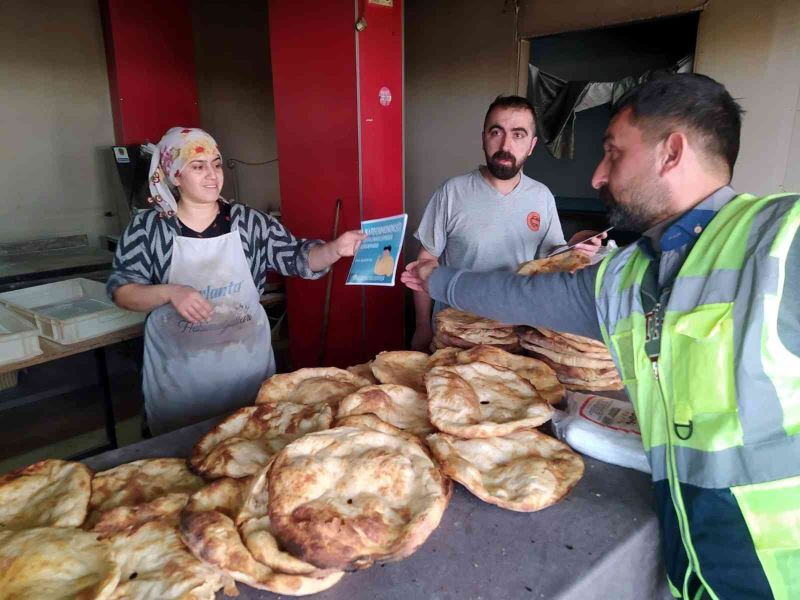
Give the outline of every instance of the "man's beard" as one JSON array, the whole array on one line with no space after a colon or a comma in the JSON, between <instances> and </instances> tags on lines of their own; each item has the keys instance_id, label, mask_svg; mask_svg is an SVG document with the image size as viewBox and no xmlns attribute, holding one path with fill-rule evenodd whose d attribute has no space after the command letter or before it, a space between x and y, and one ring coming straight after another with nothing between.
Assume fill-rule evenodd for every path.
<instances>
[{"instance_id":1,"label":"man's beard","mask_svg":"<svg viewBox=\"0 0 800 600\"><path fill-rule=\"evenodd\" d=\"M486 156L487 167L490 173L496 178L502 180L509 180L516 176L524 164L524 160L518 165L515 158L511 153L500 150L491 157ZM497 162L502 159L510 160L511 164L507 165Z\"/></svg>"},{"instance_id":2,"label":"man's beard","mask_svg":"<svg viewBox=\"0 0 800 600\"><path fill-rule=\"evenodd\" d=\"M629 201L624 204L619 202L611 192L607 185L602 186L599 190L600 199L604 202L608 215L609 223L617 229L639 233L643 233L663 220L668 217L669 196L667 190L653 182L640 186L633 185L629 187L638 189L630 190Z\"/></svg>"}]
</instances>

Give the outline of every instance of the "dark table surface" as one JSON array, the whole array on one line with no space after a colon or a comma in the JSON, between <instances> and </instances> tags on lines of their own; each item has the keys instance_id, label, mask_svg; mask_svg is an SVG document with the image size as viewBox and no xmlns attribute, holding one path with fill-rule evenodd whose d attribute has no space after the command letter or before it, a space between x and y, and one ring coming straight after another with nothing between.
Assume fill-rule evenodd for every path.
<instances>
[{"instance_id":1,"label":"dark table surface","mask_svg":"<svg viewBox=\"0 0 800 600\"><path fill-rule=\"evenodd\" d=\"M327 600L378 599L410 600L415 599L549 599L658 600L671 598L666 586L650 481L647 475L585 457L585 475L564 501L537 513L516 513L483 502L456 483L452 499L438 528L415 554L401 562L379 565L345 576L338 585L314 597ZM211 420L85 460L86 464L98 471L141 458L187 457L195 441L217 421ZM239 599L276 598L274 594L239 584Z\"/></svg>"}]
</instances>

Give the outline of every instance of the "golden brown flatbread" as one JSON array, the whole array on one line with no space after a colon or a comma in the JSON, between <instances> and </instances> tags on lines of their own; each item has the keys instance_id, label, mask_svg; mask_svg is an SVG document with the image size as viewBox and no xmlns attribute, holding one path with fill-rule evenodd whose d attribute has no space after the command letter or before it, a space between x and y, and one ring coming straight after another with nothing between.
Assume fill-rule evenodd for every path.
<instances>
[{"instance_id":1,"label":"golden brown flatbread","mask_svg":"<svg viewBox=\"0 0 800 600\"><path fill-rule=\"evenodd\" d=\"M250 552L256 560L274 570L282 573L322 578L334 574L335 570L322 570L291 555L281 546L272 527L268 512L269 501L268 486L268 467L255 476L248 488L243 506L236 520L241 536Z\"/></svg>"},{"instance_id":2,"label":"golden brown flatbread","mask_svg":"<svg viewBox=\"0 0 800 600\"><path fill-rule=\"evenodd\" d=\"M190 464L195 472L207 478L229 477L238 478L253 475L266 465L274 454L290 442L306 433L329 428L333 419L331 407L325 403L304 405L282 402L278 404L264 404L240 409L221 422L196 443L190 459Z\"/></svg>"},{"instance_id":3,"label":"golden brown flatbread","mask_svg":"<svg viewBox=\"0 0 800 600\"><path fill-rule=\"evenodd\" d=\"M320 578L281 573L257 561L244 544L234 521L243 507L251 479L219 479L211 484L209 488L198 491L190 500L181 516L181 538L195 557L223 570L234 579L255 588L267 590L277 594L294 595L306 595L316 593L332 587L341 579L344 573L338 572Z\"/></svg>"},{"instance_id":4,"label":"golden brown flatbread","mask_svg":"<svg viewBox=\"0 0 800 600\"><path fill-rule=\"evenodd\" d=\"M540 510L557 502L565 496L582 477L584 467L582 459L565 444L533 429L512 432L508 435L482 439L463 439L443 433L432 434L426 439L445 474L459 482L482 500L511 510L527 512Z\"/></svg>"},{"instance_id":5,"label":"golden brown flatbread","mask_svg":"<svg viewBox=\"0 0 800 600\"><path fill-rule=\"evenodd\" d=\"M553 409L528 381L519 376L513 371L481 362L467 364L433 368L426 377L429 401L429 417L433 425L440 430L461 437L491 437L505 434L521 429L539 426L551 418Z\"/></svg>"},{"instance_id":6,"label":"golden brown flatbread","mask_svg":"<svg viewBox=\"0 0 800 600\"><path fill-rule=\"evenodd\" d=\"M135 506L124 506L115 508L100 514L99 519L91 530L103 539L124 531L136 528L148 522L157 520L177 527L180 513L188 502L189 494L183 493L172 493Z\"/></svg>"},{"instance_id":7,"label":"golden brown flatbread","mask_svg":"<svg viewBox=\"0 0 800 600\"><path fill-rule=\"evenodd\" d=\"M120 569L120 578L118 586L111 597L116 600L213 600L217 590L221 589L228 576L218 568L196 559L181 541L175 525L158 519L117 533L109 539L113 550L114 559ZM236 590L230 581L227 592Z\"/></svg>"},{"instance_id":8,"label":"golden brown flatbread","mask_svg":"<svg viewBox=\"0 0 800 600\"><path fill-rule=\"evenodd\" d=\"M519 334L520 342L531 349L542 348L564 354L577 354L587 357L611 360L610 354L607 348L602 344L586 343L570 339L550 330L527 328ZM581 338L593 342L587 338Z\"/></svg>"},{"instance_id":9,"label":"golden brown flatbread","mask_svg":"<svg viewBox=\"0 0 800 600\"><path fill-rule=\"evenodd\" d=\"M269 516L276 535L291 553L320 568L359 569L368 567L375 561L399 560L413 553L438 525L451 495L451 484L441 473L422 442L361 427L339 427L310 434L290 444L277 455L269 473Z\"/></svg>"},{"instance_id":10,"label":"golden brown flatbread","mask_svg":"<svg viewBox=\"0 0 800 600\"><path fill-rule=\"evenodd\" d=\"M430 356L426 353L414 351L392 351L390 352L382 352L375 357L371 367L374 374L380 383L401 385L421 392L425 392L424 376L428 369L428 363Z\"/></svg>"},{"instance_id":11,"label":"golden brown flatbread","mask_svg":"<svg viewBox=\"0 0 800 600\"><path fill-rule=\"evenodd\" d=\"M591 263L591 258L581 253L574 250L570 250L553 256L530 261L520 264L516 272L520 275L530 276L541 273L568 272L572 273L585 267Z\"/></svg>"},{"instance_id":12,"label":"golden brown flatbread","mask_svg":"<svg viewBox=\"0 0 800 600\"><path fill-rule=\"evenodd\" d=\"M581 354L575 353L563 353L550 350L536 346L525 346L529 353L538 357L543 357L548 358L552 362L568 366L581 367L593 369L607 369L613 367L614 364L609 355L607 358L595 358Z\"/></svg>"},{"instance_id":13,"label":"golden brown flatbread","mask_svg":"<svg viewBox=\"0 0 800 600\"><path fill-rule=\"evenodd\" d=\"M0 598L7 600L26 599L69 600L79 599L108 600L116 587L120 576L120 569L114 561L110 544L105 541L99 541L96 535L76 528L58 527L45 527L16 531L0 529Z\"/></svg>"},{"instance_id":14,"label":"golden brown flatbread","mask_svg":"<svg viewBox=\"0 0 800 600\"><path fill-rule=\"evenodd\" d=\"M446 346L442 348L436 349L430 357L428 365L429 369L438 366L448 366L458 364L457 356L462 349L457 347Z\"/></svg>"},{"instance_id":15,"label":"golden brown flatbread","mask_svg":"<svg viewBox=\"0 0 800 600\"><path fill-rule=\"evenodd\" d=\"M439 347L446 346L454 346L466 348L481 344L489 344L511 351L518 349L519 345L516 333L513 326L460 311L451 307L438 312L434 318L435 340Z\"/></svg>"},{"instance_id":16,"label":"golden brown flatbread","mask_svg":"<svg viewBox=\"0 0 800 600\"><path fill-rule=\"evenodd\" d=\"M79 527L86 518L91 490L92 471L80 463L60 460L43 460L0 477L0 529L28 529L38 527Z\"/></svg>"},{"instance_id":17,"label":"golden brown flatbread","mask_svg":"<svg viewBox=\"0 0 800 600\"><path fill-rule=\"evenodd\" d=\"M171 493L192 493L204 486L204 481L190 471L185 460L176 458L160 458L139 460L97 473L92 480L92 492L90 502L90 514L87 520L87 525L90 529L100 518L101 513L122 506L136 506L156 499Z\"/></svg>"},{"instance_id":18,"label":"golden brown flatbread","mask_svg":"<svg viewBox=\"0 0 800 600\"><path fill-rule=\"evenodd\" d=\"M391 384L383 384L363 388L341 400L337 414L337 419L352 415L374 414L382 420L400 429L416 435L422 436L432 433L434 429L428 418L428 402L427 395L409 387Z\"/></svg>"},{"instance_id":19,"label":"golden brown flatbread","mask_svg":"<svg viewBox=\"0 0 800 600\"><path fill-rule=\"evenodd\" d=\"M372 361L348 367L347 366L347 371L355 375L363 378L369 381L373 384L377 384L380 383L374 375L372 371Z\"/></svg>"},{"instance_id":20,"label":"golden brown flatbread","mask_svg":"<svg viewBox=\"0 0 800 600\"><path fill-rule=\"evenodd\" d=\"M472 329L482 330L513 329L513 325L500 322L448 307L438 312L435 316L435 320L437 324L437 329L449 330Z\"/></svg>"},{"instance_id":21,"label":"golden brown flatbread","mask_svg":"<svg viewBox=\"0 0 800 600\"><path fill-rule=\"evenodd\" d=\"M458 353L456 357L457 364L468 364L474 362L481 362L512 370L531 383L538 393L550 404L556 404L564 397L564 388L553 369L543 362L531 357L516 355L495 347L486 345L480 345Z\"/></svg>"},{"instance_id":22,"label":"golden brown flatbread","mask_svg":"<svg viewBox=\"0 0 800 600\"><path fill-rule=\"evenodd\" d=\"M608 352L608 348L602 341L593 339L588 337L580 336L566 332L558 332L543 327L539 327L535 329L542 335L555 340L560 340L568 344L576 350L589 353L593 351L603 352L602 351Z\"/></svg>"},{"instance_id":23,"label":"golden brown flatbread","mask_svg":"<svg viewBox=\"0 0 800 600\"><path fill-rule=\"evenodd\" d=\"M352 427L372 429L391 435L395 435L405 439L410 442L417 444L425 440L420 437L389 424L373 414L361 414L359 415L352 415L343 417L335 422L335 427Z\"/></svg>"},{"instance_id":24,"label":"golden brown flatbread","mask_svg":"<svg viewBox=\"0 0 800 600\"><path fill-rule=\"evenodd\" d=\"M372 384L369 380L351 373L346 370L332 367L304 368L290 373L273 375L262 384L256 400L256 404L276 403L315 404L324 402L330 405L334 410L343 397L363 387Z\"/></svg>"}]
</instances>

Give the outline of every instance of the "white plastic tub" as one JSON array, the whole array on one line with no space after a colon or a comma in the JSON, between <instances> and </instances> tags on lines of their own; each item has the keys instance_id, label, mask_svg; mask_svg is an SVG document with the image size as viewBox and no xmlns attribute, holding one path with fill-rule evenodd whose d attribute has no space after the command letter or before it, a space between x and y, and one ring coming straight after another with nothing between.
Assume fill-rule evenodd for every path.
<instances>
[{"instance_id":1,"label":"white plastic tub","mask_svg":"<svg viewBox=\"0 0 800 600\"><path fill-rule=\"evenodd\" d=\"M8 309L0 306L0 366L19 361L42 354L38 338L39 332L37 328ZM4 389L2 383L0 383L0 389Z\"/></svg>"},{"instance_id":2,"label":"white plastic tub","mask_svg":"<svg viewBox=\"0 0 800 600\"><path fill-rule=\"evenodd\" d=\"M0 302L38 328L41 335L62 344L70 344L123 329L144 321L146 314L123 310L116 307L106 294L105 287L102 283L82 278L77 278L0 294Z\"/></svg>"}]
</instances>

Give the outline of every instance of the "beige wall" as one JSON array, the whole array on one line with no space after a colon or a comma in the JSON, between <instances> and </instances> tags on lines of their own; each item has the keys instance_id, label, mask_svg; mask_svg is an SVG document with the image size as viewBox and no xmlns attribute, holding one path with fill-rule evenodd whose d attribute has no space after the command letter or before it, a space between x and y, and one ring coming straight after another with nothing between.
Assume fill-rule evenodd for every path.
<instances>
[{"instance_id":1,"label":"beige wall","mask_svg":"<svg viewBox=\"0 0 800 600\"><path fill-rule=\"evenodd\" d=\"M800 190L800 119L798 115L800 88L800 2L793 0L710 0L700 19L695 69L723 82L734 97L738 99L747 111L743 124L741 149L733 181L736 189L761 194Z\"/></svg>"},{"instance_id":2,"label":"beige wall","mask_svg":"<svg viewBox=\"0 0 800 600\"><path fill-rule=\"evenodd\" d=\"M262 162L276 158L275 120L268 32L267 0L243 0L234 3L217 0L192 0L192 14L201 125L213 135L220 145L224 159L234 158L249 162ZM277 163L264 166L237 165L239 185L239 200L251 206L264 210L279 208L279 192ZM226 166L226 181L223 191L225 197L233 196L233 174Z\"/></svg>"},{"instance_id":3,"label":"beige wall","mask_svg":"<svg viewBox=\"0 0 800 600\"><path fill-rule=\"evenodd\" d=\"M445 179L468 171L484 160L481 145L481 129L486 107L500 93L514 93L516 89L516 50L512 12L503 12L504 0L436 0L408 0L405 7L406 149L405 198L409 235L415 231L422 213L432 193ZM415 257L418 246L412 244L410 251Z\"/></svg>"},{"instance_id":4,"label":"beige wall","mask_svg":"<svg viewBox=\"0 0 800 600\"><path fill-rule=\"evenodd\" d=\"M97 234L117 232L120 228L116 200L120 190L109 148L114 142L103 40L98 0L73 0L68 3L58 0L4 0L0 6L0 179L3 183L0 195L0 241L18 241L63 235L87 233L94 242Z\"/></svg>"}]
</instances>

